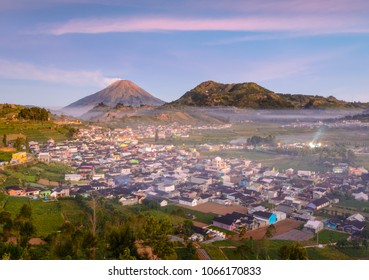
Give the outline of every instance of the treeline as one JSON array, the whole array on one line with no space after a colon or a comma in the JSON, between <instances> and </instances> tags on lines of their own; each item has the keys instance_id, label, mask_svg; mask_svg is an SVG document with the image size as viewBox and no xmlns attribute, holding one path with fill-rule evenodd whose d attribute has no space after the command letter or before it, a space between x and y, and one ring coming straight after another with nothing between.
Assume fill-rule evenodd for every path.
<instances>
[{"instance_id":1,"label":"treeline","mask_svg":"<svg viewBox=\"0 0 369 280\"><path fill-rule=\"evenodd\" d=\"M253 136L247 139L247 145L259 146L262 145L275 145L276 143L276 137L271 135L269 135L265 137L259 136Z\"/></svg>"},{"instance_id":2,"label":"treeline","mask_svg":"<svg viewBox=\"0 0 369 280\"><path fill-rule=\"evenodd\" d=\"M55 232L43 238L46 244L34 245L29 243L30 238L38 235L32 219L32 210L29 204L24 204L19 214L14 219L9 212L4 211L0 212L0 224L2 228L0 232L0 259L10 259L14 260L21 259L44 260L50 259L55 260L61 259L66 260L71 259L75 260L92 259L132 260L149 259L177 259L174 243L170 241L169 235L173 233L174 228L169 217L158 218L154 216L145 214L134 214L119 210L118 205L111 201L106 200L100 197L95 197L87 199L77 196L77 198L67 198L63 200L74 200L83 212L84 217L77 221L67 221Z\"/></svg>"},{"instance_id":3,"label":"treeline","mask_svg":"<svg viewBox=\"0 0 369 280\"><path fill-rule=\"evenodd\" d=\"M29 108L24 108L19 112L18 117L20 119L30 120L39 121L48 121L49 117L49 111L43 108L36 107L33 107Z\"/></svg>"}]
</instances>

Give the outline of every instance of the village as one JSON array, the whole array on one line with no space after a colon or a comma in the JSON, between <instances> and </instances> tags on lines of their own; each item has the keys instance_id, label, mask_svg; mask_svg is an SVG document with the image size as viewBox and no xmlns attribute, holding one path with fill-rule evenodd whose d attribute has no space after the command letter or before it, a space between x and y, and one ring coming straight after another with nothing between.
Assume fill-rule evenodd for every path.
<instances>
[{"instance_id":1,"label":"village","mask_svg":"<svg viewBox=\"0 0 369 280\"><path fill-rule=\"evenodd\" d=\"M74 172L65 174L63 183L53 188L29 186L10 186L5 189L9 196L29 197L33 199L56 200L62 197L88 196L96 195L111 199L119 199L120 204L124 206L140 204L144 201L154 201L162 207L172 204L188 209L217 213L212 220L211 224L196 223L195 232L191 238L195 241L204 241L209 234L216 240L227 238L228 234L232 232L242 233L253 231L282 223L288 227L279 234L282 239L291 240L309 240L322 229L327 228L349 233L351 238L360 235L366 226L367 213L358 213L348 214L339 206L340 198L345 197L357 201L368 201L369 172L361 167L357 168L345 163L335 165L329 173L322 173L305 170L295 170L291 168L284 170L263 167L261 163L244 159L224 159L220 157L202 156L201 151L211 149L212 145L175 146L170 144L149 144L141 142L143 138L164 138L174 134L180 137L188 137L190 126L156 127L139 127L136 131L130 128L124 129L107 130L97 126L93 126L86 129L80 129L78 135L72 140L56 143L52 139L42 145L32 140L29 144L34 158L47 164L54 162L65 164L73 168ZM21 164L29 160L30 156L24 152L13 154L12 164ZM187 214L190 219L196 220L195 215ZM297 230L295 221L299 221L301 226ZM243 149L236 145L232 148ZM217 212L219 206L223 211Z\"/></svg>"}]
</instances>

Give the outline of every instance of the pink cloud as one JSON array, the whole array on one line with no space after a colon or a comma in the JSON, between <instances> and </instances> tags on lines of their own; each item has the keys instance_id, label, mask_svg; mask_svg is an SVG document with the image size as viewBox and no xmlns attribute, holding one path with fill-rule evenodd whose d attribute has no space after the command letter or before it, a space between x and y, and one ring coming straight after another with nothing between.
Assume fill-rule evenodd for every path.
<instances>
[{"instance_id":1,"label":"pink cloud","mask_svg":"<svg viewBox=\"0 0 369 280\"><path fill-rule=\"evenodd\" d=\"M159 18L113 19L107 18L80 20L71 20L58 26L46 29L46 33L57 35L61 35L71 33L88 33L90 34L116 32L149 32L172 31L295 31L332 33L341 32L362 32L368 30L361 20L354 17L347 17L343 20L342 18L317 16L294 16L286 17L276 16L266 17L268 16L258 17L254 17L215 19L191 19Z\"/></svg>"}]
</instances>

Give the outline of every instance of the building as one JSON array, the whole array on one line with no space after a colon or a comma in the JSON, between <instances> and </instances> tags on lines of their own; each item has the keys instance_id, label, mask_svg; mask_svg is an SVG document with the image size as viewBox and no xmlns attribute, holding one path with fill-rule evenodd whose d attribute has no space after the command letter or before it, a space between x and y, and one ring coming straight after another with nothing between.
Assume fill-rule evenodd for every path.
<instances>
[{"instance_id":1,"label":"building","mask_svg":"<svg viewBox=\"0 0 369 280\"><path fill-rule=\"evenodd\" d=\"M193 207L198 205L198 201L197 199L193 199L182 197L180 197L178 201L179 204L185 205Z\"/></svg>"},{"instance_id":2,"label":"building","mask_svg":"<svg viewBox=\"0 0 369 280\"><path fill-rule=\"evenodd\" d=\"M264 211L257 211L252 213L252 215L258 220L266 223L266 225L270 225L275 223L277 222L277 218L276 214Z\"/></svg>"},{"instance_id":3,"label":"building","mask_svg":"<svg viewBox=\"0 0 369 280\"><path fill-rule=\"evenodd\" d=\"M323 222L319 221L308 221L304 226L304 230L307 231L313 232L315 234L324 229L324 225Z\"/></svg>"},{"instance_id":4,"label":"building","mask_svg":"<svg viewBox=\"0 0 369 280\"><path fill-rule=\"evenodd\" d=\"M329 200L324 197L322 197L322 198L311 201L307 206L309 208L313 210L319 210L330 205L330 200Z\"/></svg>"},{"instance_id":5,"label":"building","mask_svg":"<svg viewBox=\"0 0 369 280\"><path fill-rule=\"evenodd\" d=\"M22 164L26 162L27 160L27 156L26 152L20 152L12 154L11 164Z\"/></svg>"},{"instance_id":6,"label":"building","mask_svg":"<svg viewBox=\"0 0 369 280\"><path fill-rule=\"evenodd\" d=\"M45 163L49 163L50 161L50 153L48 152L41 152L43 153L39 153L38 156L38 160Z\"/></svg>"},{"instance_id":7,"label":"building","mask_svg":"<svg viewBox=\"0 0 369 280\"><path fill-rule=\"evenodd\" d=\"M9 187L6 187L6 190L9 196L25 196L26 194L25 190L18 186L13 186Z\"/></svg>"},{"instance_id":8,"label":"building","mask_svg":"<svg viewBox=\"0 0 369 280\"><path fill-rule=\"evenodd\" d=\"M81 176L80 174L65 174L65 181L80 181L82 177Z\"/></svg>"}]
</instances>

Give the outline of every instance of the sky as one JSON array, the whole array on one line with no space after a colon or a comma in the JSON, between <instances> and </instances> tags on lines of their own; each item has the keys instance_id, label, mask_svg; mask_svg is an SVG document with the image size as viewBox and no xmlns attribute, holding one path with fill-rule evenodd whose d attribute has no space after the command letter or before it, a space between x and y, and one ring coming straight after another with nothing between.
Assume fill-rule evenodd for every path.
<instances>
[{"instance_id":1,"label":"sky","mask_svg":"<svg viewBox=\"0 0 369 280\"><path fill-rule=\"evenodd\" d=\"M62 107L102 89L117 79L131 80L153 95L167 102L175 100L203 81L211 80L223 83L255 82L277 93L292 93L327 96L331 95L343 100L369 102L369 1L361 0L209 0L0 0L0 103L11 103L52 107Z\"/></svg>"}]
</instances>

